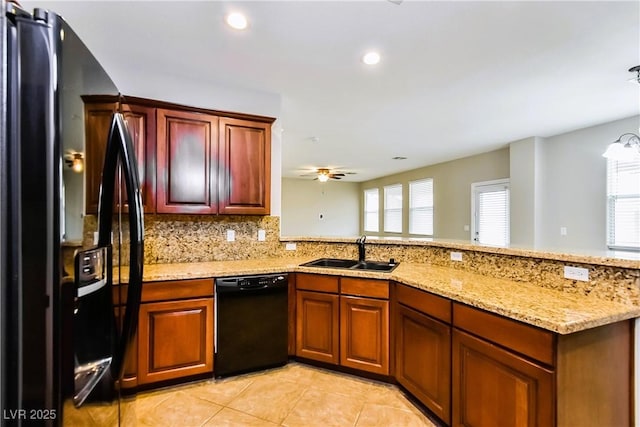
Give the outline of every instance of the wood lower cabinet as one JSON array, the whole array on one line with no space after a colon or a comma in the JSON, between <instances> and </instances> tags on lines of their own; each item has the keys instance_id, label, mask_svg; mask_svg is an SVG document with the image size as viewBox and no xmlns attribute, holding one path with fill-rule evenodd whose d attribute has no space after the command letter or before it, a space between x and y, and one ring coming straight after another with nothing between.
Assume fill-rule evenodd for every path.
<instances>
[{"instance_id":1,"label":"wood lower cabinet","mask_svg":"<svg viewBox=\"0 0 640 427\"><path fill-rule=\"evenodd\" d=\"M389 286L387 281L381 280L346 278L333 276L298 273L296 277L296 356L388 376L390 372L389 337Z\"/></svg>"},{"instance_id":2,"label":"wood lower cabinet","mask_svg":"<svg viewBox=\"0 0 640 427\"><path fill-rule=\"evenodd\" d=\"M246 120L221 117L219 123L219 214L250 214L267 215L270 211L271 152L270 141L271 124Z\"/></svg>"},{"instance_id":3,"label":"wood lower cabinet","mask_svg":"<svg viewBox=\"0 0 640 427\"><path fill-rule=\"evenodd\" d=\"M554 375L552 371L504 349L460 331L454 329L453 338L453 404L455 409L453 413L453 426L489 427L532 426L551 426L555 424L554 401Z\"/></svg>"},{"instance_id":4,"label":"wood lower cabinet","mask_svg":"<svg viewBox=\"0 0 640 427\"><path fill-rule=\"evenodd\" d=\"M446 423L450 424L451 398L451 326L399 303L396 308L395 321L395 374L397 381L442 420Z\"/></svg>"},{"instance_id":5,"label":"wood lower cabinet","mask_svg":"<svg viewBox=\"0 0 640 427\"><path fill-rule=\"evenodd\" d=\"M213 343L214 339L213 322L213 313L214 307L212 298L188 299L187 300L147 303L142 304L140 308L139 333L138 385L213 372Z\"/></svg>"},{"instance_id":6,"label":"wood lower cabinet","mask_svg":"<svg viewBox=\"0 0 640 427\"><path fill-rule=\"evenodd\" d=\"M340 365L383 375L389 375L389 302L382 300L340 295Z\"/></svg>"},{"instance_id":7,"label":"wood lower cabinet","mask_svg":"<svg viewBox=\"0 0 640 427\"><path fill-rule=\"evenodd\" d=\"M127 353L125 356L123 377L121 381L121 388L126 389L136 387L138 384L137 372L138 368L138 332L136 331L131 345L127 349ZM125 308L121 306L115 308L115 312L117 324L121 329L124 316Z\"/></svg>"},{"instance_id":8,"label":"wood lower cabinet","mask_svg":"<svg viewBox=\"0 0 640 427\"><path fill-rule=\"evenodd\" d=\"M336 364L340 363L339 352L339 295L318 292L304 291L297 291L296 308L296 356L328 363Z\"/></svg>"},{"instance_id":9,"label":"wood lower cabinet","mask_svg":"<svg viewBox=\"0 0 640 427\"><path fill-rule=\"evenodd\" d=\"M216 137L218 133L218 118L210 115L190 112L157 109L157 213L189 213L208 214L217 213L217 186L218 146Z\"/></svg>"}]
</instances>

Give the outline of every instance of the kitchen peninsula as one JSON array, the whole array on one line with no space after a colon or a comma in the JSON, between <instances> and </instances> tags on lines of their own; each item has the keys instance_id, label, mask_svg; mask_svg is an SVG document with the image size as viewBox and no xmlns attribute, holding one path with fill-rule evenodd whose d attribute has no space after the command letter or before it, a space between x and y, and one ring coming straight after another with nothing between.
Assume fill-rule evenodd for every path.
<instances>
[{"instance_id":1,"label":"kitchen peninsula","mask_svg":"<svg viewBox=\"0 0 640 427\"><path fill-rule=\"evenodd\" d=\"M180 283L247 274L289 273L289 353L300 360L367 376L374 370L352 368L341 362L333 364L323 363L304 350L305 330L322 330L322 322L307 329L301 324L307 316L296 295L320 295L331 315L325 318L328 330L338 328L327 347L337 346L339 354L344 354L355 341L344 341L347 312L331 305L343 300L373 301L383 308L375 312L368 307L358 321L376 331L375 337L388 337L379 347L367 342L363 351L382 352L389 368L375 377L398 383L446 424L473 423L483 417L498 414L526 425L629 425L632 419L633 318L640 317L640 273L638 260L558 254L517 249L480 247L462 242L436 242L405 239L369 239L367 245L367 260L396 260L401 264L391 273L299 266L308 261L322 257L358 259L355 238L296 238L280 238L273 253L265 254L263 248L253 256L251 247L246 248L242 260L146 264L144 279L147 285L172 284L178 289L186 289ZM563 266L575 266L589 269L589 282L563 278ZM387 294L367 295L374 288L388 288ZM463 261L451 261L451 252L459 253ZM482 393L469 394L483 383ZM495 402L492 397L498 390L500 398Z\"/></svg>"}]
</instances>

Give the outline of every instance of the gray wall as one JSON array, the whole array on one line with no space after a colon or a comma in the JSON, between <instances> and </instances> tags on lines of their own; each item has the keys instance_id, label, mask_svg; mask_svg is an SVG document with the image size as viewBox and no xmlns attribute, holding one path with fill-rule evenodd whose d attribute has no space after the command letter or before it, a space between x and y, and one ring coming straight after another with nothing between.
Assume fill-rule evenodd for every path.
<instances>
[{"instance_id":1,"label":"gray wall","mask_svg":"<svg viewBox=\"0 0 640 427\"><path fill-rule=\"evenodd\" d=\"M318 181L288 178L283 178L282 186L281 236L355 236L359 234L360 198L360 185L356 183L331 181L324 183ZM323 219L318 218L322 213Z\"/></svg>"},{"instance_id":2,"label":"gray wall","mask_svg":"<svg viewBox=\"0 0 640 427\"><path fill-rule=\"evenodd\" d=\"M542 175L541 226L536 232L538 240L537 246L542 248L578 250L606 250L606 159L601 156L608 144L615 140L622 134L628 132L638 133L640 122L640 115L582 129L544 139L540 156L543 166ZM567 227L567 236L560 236L560 227Z\"/></svg>"},{"instance_id":3,"label":"gray wall","mask_svg":"<svg viewBox=\"0 0 640 427\"><path fill-rule=\"evenodd\" d=\"M511 143L509 148L510 156L510 241L512 245L534 247L539 244L536 230L540 229L542 202L542 194L543 161L541 156L543 140L537 137L533 137Z\"/></svg>"},{"instance_id":4,"label":"gray wall","mask_svg":"<svg viewBox=\"0 0 640 427\"><path fill-rule=\"evenodd\" d=\"M403 184L403 231L402 236L409 236L408 229L409 205L408 182L425 178L433 178L434 204L434 237L439 238L469 240L471 232L463 228L471 225L470 221L471 211L471 183L476 182L507 178L509 177L509 149L505 148L481 154L425 167L368 181L362 183L360 190L360 205L363 205L362 195L364 190L376 187L380 189L380 229L383 229L382 215L383 207L383 187L392 184ZM362 214L360 214L360 229L363 230ZM381 232L380 235L398 235L398 234Z\"/></svg>"}]
</instances>

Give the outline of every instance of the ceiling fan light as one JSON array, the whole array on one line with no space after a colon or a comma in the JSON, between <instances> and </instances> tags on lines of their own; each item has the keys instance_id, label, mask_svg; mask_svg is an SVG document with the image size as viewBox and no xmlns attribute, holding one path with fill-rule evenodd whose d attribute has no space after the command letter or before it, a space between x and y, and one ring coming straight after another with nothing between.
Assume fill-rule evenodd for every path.
<instances>
[{"instance_id":1,"label":"ceiling fan light","mask_svg":"<svg viewBox=\"0 0 640 427\"><path fill-rule=\"evenodd\" d=\"M367 53L362 57L362 62L367 65L375 65L379 63L381 58L379 53L375 52L376 51L372 51Z\"/></svg>"},{"instance_id":2,"label":"ceiling fan light","mask_svg":"<svg viewBox=\"0 0 640 427\"><path fill-rule=\"evenodd\" d=\"M318 175L318 180L321 182L327 182L329 180L329 176L326 174L321 174L323 173L319 174Z\"/></svg>"},{"instance_id":3,"label":"ceiling fan light","mask_svg":"<svg viewBox=\"0 0 640 427\"><path fill-rule=\"evenodd\" d=\"M243 30L247 28L248 24L246 17L242 13L234 12L227 15L226 20L227 24L231 27L238 30Z\"/></svg>"}]
</instances>

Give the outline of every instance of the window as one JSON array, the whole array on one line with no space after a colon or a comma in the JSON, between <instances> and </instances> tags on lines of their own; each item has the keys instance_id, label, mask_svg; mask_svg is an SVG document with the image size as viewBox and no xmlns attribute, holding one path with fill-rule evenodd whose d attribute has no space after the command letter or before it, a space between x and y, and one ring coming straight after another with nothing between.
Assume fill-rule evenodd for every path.
<instances>
[{"instance_id":1,"label":"window","mask_svg":"<svg viewBox=\"0 0 640 427\"><path fill-rule=\"evenodd\" d=\"M372 232L379 232L379 191L376 187L375 189L369 189L364 191L364 230Z\"/></svg>"},{"instance_id":2,"label":"window","mask_svg":"<svg viewBox=\"0 0 640 427\"><path fill-rule=\"evenodd\" d=\"M607 244L609 248L627 250L640 250L640 160L631 160L619 161L608 158L607 163Z\"/></svg>"},{"instance_id":3,"label":"window","mask_svg":"<svg viewBox=\"0 0 640 427\"><path fill-rule=\"evenodd\" d=\"M422 180L409 182L409 234L433 235L433 179L424 179Z\"/></svg>"},{"instance_id":4,"label":"window","mask_svg":"<svg viewBox=\"0 0 640 427\"><path fill-rule=\"evenodd\" d=\"M399 185L385 186L384 189L384 231L387 232L402 233L402 185L398 184Z\"/></svg>"},{"instance_id":5,"label":"window","mask_svg":"<svg viewBox=\"0 0 640 427\"><path fill-rule=\"evenodd\" d=\"M474 240L481 244L500 246L507 246L510 240L509 231L509 179L505 180L500 180L476 183L472 184L473 234Z\"/></svg>"}]
</instances>

